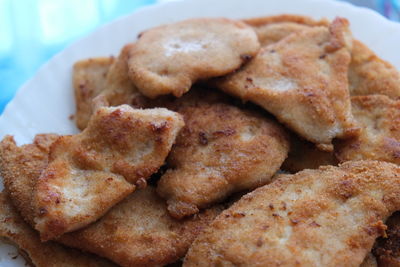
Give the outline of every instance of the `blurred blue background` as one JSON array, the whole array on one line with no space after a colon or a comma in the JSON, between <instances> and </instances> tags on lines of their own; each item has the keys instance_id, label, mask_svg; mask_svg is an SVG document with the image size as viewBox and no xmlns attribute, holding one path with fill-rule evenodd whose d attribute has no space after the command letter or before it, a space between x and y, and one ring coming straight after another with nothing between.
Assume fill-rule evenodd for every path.
<instances>
[{"instance_id":1,"label":"blurred blue background","mask_svg":"<svg viewBox=\"0 0 400 267\"><path fill-rule=\"evenodd\" d=\"M0 0L0 115L7 102L11 100L18 88L33 75L42 64L73 41L92 31L99 26L123 15L130 13L140 7L166 0L52 0ZM400 0L350 0L354 4L368 7L376 10L390 19L399 20Z\"/></svg>"}]
</instances>

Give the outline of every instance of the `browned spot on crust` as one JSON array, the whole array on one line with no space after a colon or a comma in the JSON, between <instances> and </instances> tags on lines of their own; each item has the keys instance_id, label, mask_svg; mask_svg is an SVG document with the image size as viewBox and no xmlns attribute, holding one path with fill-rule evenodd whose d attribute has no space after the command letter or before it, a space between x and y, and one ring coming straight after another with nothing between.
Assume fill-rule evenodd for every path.
<instances>
[{"instance_id":1,"label":"browned spot on crust","mask_svg":"<svg viewBox=\"0 0 400 267\"><path fill-rule=\"evenodd\" d=\"M234 213L231 215L235 218L241 218L246 216L247 215L243 212L237 212L239 213Z\"/></svg>"},{"instance_id":2,"label":"browned spot on crust","mask_svg":"<svg viewBox=\"0 0 400 267\"><path fill-rule=\"evenodd\" d=\"M159 134L166 130L167 130L168 126L168 123L165 121L160 124L156 124L152 123L151 126L153 131Z\"/></svg>"},{"instance_id":3,"label":"browned spot on crust","mask_svg":"<svg viewBox=\"0 0 400 267\"><path fill-rule=\"evenodd\" d=\"M206 133L202 132L199 132L199 143L202 145L206 145L208 144L208 140L206 136Z\"/></svg>"}]
</instances>

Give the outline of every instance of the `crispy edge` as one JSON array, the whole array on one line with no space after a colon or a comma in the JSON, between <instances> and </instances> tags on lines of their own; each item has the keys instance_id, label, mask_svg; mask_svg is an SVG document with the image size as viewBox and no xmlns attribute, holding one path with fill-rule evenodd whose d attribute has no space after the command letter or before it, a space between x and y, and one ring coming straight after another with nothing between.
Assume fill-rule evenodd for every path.
<instances>
[{"instance_id":1,"label":"crispy edge","mask_svg":"<svg viewBox=\"0 0 400 267\"><path fill-rule=\"evenodd\" d=\"M93 107L92 100L106 88L106 78L108 71L115 60L113 57L103 57L99 58L90 58L78 61L73 66L73 73L72 77L74 92L76 107L75 121L78 128L82 130L86 127L93 112Z\"/></svg>"},{"instance_id":2,"label":"crispy edge","mask_svg":"<svg viewBox=\"0 0 400 267\"><path fill-rule=\"evenodd\" d=\"M35 136L33 144L29 144L18 147L15 142L13 136L7 136L0 142L0 174L3 178L5 189L9 194L11 200L24 219L33 226L33 210L31 205L32 201L32 191L36 183L37 178L48 164L48 156L51 144L56 141L59 136L55 134L39 134Z\"/></svg>"},{"instance_id":3,"label":"crispy edge","mask_svg":"<svg viewBox=\"0 0 400 267\"><path fill-rule=\"evenodd\" d=\"M311 26L328 26L330 22L326 19L316 20L308 16L297 15L291 14L283 14L281 15L271 16L252 18L247 19L243 19L244 22L254 27L261 27L270 24L285 22L291 22L304 25Z\"/></svg>"}]
</instances>

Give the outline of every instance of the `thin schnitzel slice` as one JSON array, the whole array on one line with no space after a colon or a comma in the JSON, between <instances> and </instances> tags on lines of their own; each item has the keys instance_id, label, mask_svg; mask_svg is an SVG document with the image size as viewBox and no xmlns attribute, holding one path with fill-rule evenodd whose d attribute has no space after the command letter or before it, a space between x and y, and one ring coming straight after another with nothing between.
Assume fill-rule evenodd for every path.
<instances>
[{"instance_id":1,"label":"thin schnitzel slice","mask_svg":"<svg viewBox=\"0 0 400 267\"><path fill-rule=\"evenodd\" d=\"M172 94L179 97L186 93L196 81L202 80L227 74L237 69L252 57L256 55L260 47L256 34L251 27L240 21L223 18L196 18L182 21L149 29L139 35L139 39L130 51L128 60L129 76L142 94L148 97L153 98L161 95Z\"/></svg>"},{"instance_id":2,"label":"thin schnitzel slice","mask_svg":"<svg viewBox=\"0 0 400 267\"><path fill-rule=\"evenodd\" d=\"M58 241L59 241L69 246L92 252L98 255L108 258L122 266L136 267L155 266L164 266L165 264L172 263L181 258L185 255L190 245L198 234L218 215L221 210L219 207L212 208L190 218L183 220L177 220L169 216L167 211L165 202L157 195L153 187L149 186L144 189L139 190L114 207L104 216L100 220L86 228L81 230L63 235Z\"/></svg>"},{"instance_id":3,"label":"thin schnitzel slice","mask_svg":"<svg viewBox=\"0 0 400 267\"><path fill-rule=\"evenodd\" d=\"M17 245L19 249L26 253L29 258L27 260L37 267L100 267L117 266L112 263L97 256L66 247L52 241L42 243L38 233L31 228L20 216L11 203L5 192L0 192L0 236Z\"/></svg>"},{"instance_id":4,"label":"thin schnitzel slice","mask_svg":"<svg viewBox=\"0 0 400 267\"><path fill-rule=\"evenodd\" d=\"M360 41L354 40L353 45L352 58L348 74L350 86L349 89L352 96L380 94L385 95L393 99L397 99L400 98L400 72L393 66L380 58L364 44Z\"/></svg>"},{"instance_id":5,"label":"thin schnitzel slice","mask_svg":"<svg viewBox=\"0 0 400 267\"><path fill-rule=\"evenodd\" d=\"M38 178L43 170L47 167L50 148L51 144L56 141L59 136L55 134L40 134L35 136L33 144L29 144L18 147L15 142L12 136L7 136L0 142L0 175L3 179L5 188L10 195L10 198L16 208L25 220L32 225L34 217L31 202L32 204L32 192Z\"/></svg>"},{"instance_id":6,"label":"thin schnitzel slice","mask_svg":"<svg viewBox=\"0 0 400 267\"><path fill-rule=\"evenodd\" d=\"M373 254L375 255L378 262L379 266L384 266L391 267L400 266L400 212L396 212L388 219L386 223L387 225L386 236L378 238L374 246L373 250Z\"/></svg>"},{"instance_id":7,"label":"thin schnitzel slice","mask_svg":"<svg viewBox=\"0 0 400 267\"><path fill-rule=\"evenodd\" d=\"M184 116L185 126L177 138L176 143L173 147L167 161L169 168L158 182L157 192L167 200L169 213L176 218L180 218L198 213L201 208L205 208L228 197L231 193L255 188L270 182L271 178L279 168L286 157L289 149L289 144L287 136L283 128L274 121L256 112L240 109L234 106L222 103L211 103L198 101L195 105L182 104L178 111Z\"/></svg>"},{"instance_id":8,"label":"thin schnitzel slice","mask_svg":"<svg viewBox=\"0 0 400 267\"><path fill-rule=\"evenodd\" d=\"M259 105L276 116L280 122L284 123L302 137L317 144L321 149L332 150L331 139L336 138L345 138L358 134L357 128L351 113L351 109L347 77L352 40L347 20L342 18L336 18L328 27L315 27L291 34L278 42L262 48L256 57L240 70L216 82L217 86L224 91L240 98L245 101L249 100Z\"/></svg>"},{"instance_id":9,"label":"thin schnitzel slice","mask_svg":"<svg viewBox=\"0 0 400 267\"><path fill-rule=\"evenodd\" d=\"M193 240L201 231L222 209L222 207L214 207L188 219L179 221L169 216L165 202L157 195L153 187L148 187L132 194L112 208L96 222L81 230L65 234L58 240L68 245L86 250L108 258L124 266L158 266L173 262L185 255L188 248ZM12 198L17 198L20 210L26 208L30 213L32 204L31 198L33 187L25 185L34 182L46 166L50 142L43 142L44 138L52 135L37 135L34 144L17 147L11 137L6 137L0 145L0 155L5 155L8 163L4 165L3 174L5 179L12 179L13 183L11 187L6 184L6 188ZM23 167L23 173L13 171ZM38 142L40 146L46 149L37 149ZM49 241L42 244L54 244Z\"/></svg>"},{"instance_id":10,"label":"thin schnitzel slice","mask_svg":"<svg viewBox=\"0 0 400 267\"><path fill-rule=\"evenodd\" d=\"M309 17L305 16L289 14L282 14L284 15L271 16L247 19L243 20L245 23L250 25L255 31L262 46L266 46L279 41L288 36L289 34L301 31L316 26L329 26L329 21L325 19L315 20Z\"/></svg>"},{"instance_id":11,"label":"thin schnitzel slice","mask_svg":"<svg viewBox=\"0 0 400 267\"><path fill-rule=\"evenodd\" d=\"M375 161L355 161L344 163L338 167L324 166L316 170L305 170L293 175L280 175L272 183L257 189L246 195L218 216L193 243L186 256L183 266L327 266L359 266L371 249L376 238L384 233L386 227L383 222L395 211L400 209L400 167L391 163Z\"/></svg>"},{"instance_id":12,"label":"thin schnitzel slice","mask_svg":"<svg viewBox=\"0 0 400 267\"><path fill-rule=\"evenodd\" d=\"M92 100L106 88L106 77L109 69L115 60L112 56L107 58L91 58L82 60L75 63L73 67L73 83L76 106L76 110L75 119L77 127L82 130L86 127L93 112L92 106L93 108Z\"/></svg>"},{"instance_id":13,"label":"thin schnitzel slice","mask_svg":"<svg viewBox=\"0 0 400 267\"><path fill-rule=\"evenodd\" d=\"M393 100L386 96L382 95L370 95L368 96L358 96L352 97L352 112L355 118L361 127L361 132L359 137L343 140L338 140L335 144L336 155L340 161L357 160L365 159L380 160L400 164L400 100Z\"/></svg>"},{"instance_id":14,"label":"thin schnitzel slice","mask_svg":"<svg viewBox=\"0 0 400 267\"><path fill-rule=\"evenodd\" d=\"M82 133L72 136L62 136L51 146L49 164L40 176L36 184L33 199L34 205L35 227L41 234L42 240L54 239L64 233L79 229L98 219L110 208L134 191L136 184L145 185L148 177L159 169L167 156L178 133L185 123L179 114L165 109L150 109L144 110L134 109L127 105L98 109L91 119L88 126Z\"/></svg>"},{"instance_id":15,"label":"thin schnitzel slice","mask_svg":"<svg viewBox=\"0 0 400 267\"><path fill-rule=\"evenodd\" d=\"M95 107L108 106L116 106L124 104L128 104L134 107L139 108L143 108L146 102L146 99L138 90L131 80L128 75L128 67L129 51L136 45L132 43L124 46L121 51L118 57L111 66L108 72L104 86L105 88L94 100L93 104Z\"/></svg>"}]
</instances>

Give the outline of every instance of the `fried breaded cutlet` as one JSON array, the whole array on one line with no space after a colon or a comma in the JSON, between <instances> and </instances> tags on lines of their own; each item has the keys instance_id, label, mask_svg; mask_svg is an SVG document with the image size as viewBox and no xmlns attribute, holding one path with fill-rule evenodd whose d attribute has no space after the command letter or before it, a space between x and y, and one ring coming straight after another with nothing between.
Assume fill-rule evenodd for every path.
<instances>
[{"instance_id":1,"label":"fried breaded cutlet","mask_svg":"<svg viewBox=\"0 0 400 267\"><path fill-rule=\"evenodd\" d=\"M84 229L65 234L58 240L65 244L86 250L108 258L124 266L160 266L174 261L184 256L189 246L193 240L201 231L223 209L219 207L214 207L190 218L178 221L169 216L165 203L155 192L154 187L148 187L132 194L115 206L95 223ZM6 138L0 145L0 155L4 155L8 160L2 169L5 180L13 179L13 186L6 182L6 190L11 193L11 197L17 199L18 210L28 209L28 215L31 210L32 204L30 197L33 192L32 186L26 186L25 183L34 183L45 167L41 162L47 162L48 153L43 149L38 150L34 144L17 147L11 138ZM35 144L44 138L39 134L35 139ZM11 173L11 170L17 170L24 167L24 172ZM41 146L50 147L46 144L40 142ZM54 244L50 241L42 244ZM12 147L5 151L4 147Z\"/></svg>"},{"instance_id":2,"label":"fried breaded cutlet","mask_svg":"<svg viewBox=\"0 0 400 267\"><path fill-rule=\"evenodd\" d=\"M257 189L246 195L218 216L193 243L184 261L184 266L328 266L359 266L372 248L375 238L383 234L386 227L383 223L392 212L400 209L400 167L394 164L376 161L345 162L338 167L324 166L316 170L305 170L293 175L280 175L272 183Z\"/></svg>"},{"instance_id":3,"label":"fried breaded cutlet","mask_svg":"<svg viewBox=\"0 0 400 267\"><path fill-rule=\"evenodd\" d=\"M32 192L38 178L43 170L47 165L50 146L59 136L54 134L40 134L35 136L33 144L29 144L18 147L15 142L12 136L6 136L0 143L0 175L3 179L5 188L11 196L11 200L24 219L32 225L34 217L32 207L29 203L32 203Z\"/></svg>"},{"instance_id":4,"label":"fried breaded cutlet","mask_svg":"<svg viewBox=\"0 0 400 267\"><path fill-rule=\"evenodd\" d=\"M340 161L368 159L387 161L400 164L400 100L393 100L386 96L382 95L371 95L367 96L358 96L352 97L352 112L355 118L361 127L361 133L359 137L345 140L339 140L335 145L336 155Z\"/></svg>"},{"instance_id":5,"label":"fried breaded cutlet","mask_svg":"<svg viewBox=\"0 0 400 267\"><path fill-rule=\"evenodd\" d=\"M51 146L49 163L47 167L41 174L36 184L33 197L35 222L35 229L41 233L42 240L52 239L66 232L76 230L85 226L101 217L107 210L134 191L136 185L145 185L148 177L159 169L164 162L178 133L184 124L182 117L178 114L163 108L142 110L134 109L127 105L98 109L89 122L88 126L82 133L71 136L62 136Z\"/></svg>"},{"instance_id":6,"label":"fried breaded cutlet","mask_svg":"<svg viewBox=\"0 0 400 267\"><path fill-rule=\"evenodd\" d=\"M191 19L150 29L140 34L137 42L130 50L128 62L130 77L141 93L147 97L154 98L161 95L172 94L179 97L190 89L191 85L197 81L228 74L238 68L256 54L260 47L256 34L251 27L240 21L223 18L201 18L199 19Z\"/></svg>"},{"instance_id":7,"label":"fried breaded cutlet","mask_svg":"<svg viewBox=\"0 0 400 267\"><path fill-rule=\"evenodd\" d=\"M339 163L334 153L320 150L312 143L302 139L298 137L294 134L291 134L290 139L290 148L288 156L282 165L281 169L288 172L295 173L301 171L305 169L316 169L322 166L327 165L331 165L335 166Z\"/></svg>"},{"instance_id":8,"label":"fried breaded cutlet","mask_svg":"<svg viewBox=\"0 0 400 267\"><path fill-rule=\"evenodd\" d=\"M97 254L112 260L122 266L128 266L132 267L137 266L162 266L169 263L172 263L184 256L195 237L218 215L221 210L219 207L209 209L197 215L187 219L178 221L169 216L167 211L165 202L157 195L153 187L149 186L144 189L139 190L114 207L104 216L100 220L86 228L81 230L63 235L59 240L64 244Z\"/></svg>"},{"instance_id":9,"label":"fried breaded cutlet","mask_svg":"<svg viewBox=\"0 0 400 267\"><path fill-rule=\"evenodd\" d=\"M284 123L302 137L317 144L321 149L332 150L331 139L336 138L345 138L357 134L356 124L352 116L348 86L347 76L352 40L347 20L342 18L336 18L328 27L311 27L302 31L293 33L278 42L262 48L256 57L238 71L215 82L219 88L244 100L249 100L261 106L276 116L280 122Z\"/></svg>"},{"instance_id":10,"label":"fried breaded cutlet","mask_svg":"<svg viewBox=\"0 0 400 267\"><path fill-rule=\"evenodd\" d=\"M20 216L13 206L6 193L1 191L0 196L0 236L6 239L19 247L19 249L26 253L29 258L27 260L37 267L98 267L115 266L114 264L97 256L66 247L52 241L42 243L40 240L39 234L30 227ZM27 168L36 168L33 166L27 166ZM29 151L29 146L24 148Z\"/></svg>"},{"instance_id":11,"label":"fried breaded cutlet","mask_svg":"<svg viewBox=\"0 0 400 267\"><path fill-rule=\"evenodd\" d=\"M349 69L349 72L350 94L355 96L362 95L382 94L394 99L400 98L400 72L393 66L380 58L364 44L360 41L354 40L353 44L352 59Z\"/></svg>"},{"instance_id":12,"label":"fried breaded cutlet","mask_svg":"<svg viewBox=\"0 0 400 267\"><path fill-rule=\"evenodd\" d=\"M396 212L388 219L386 223L387 225L386 236L378 238L375 244L373 249L373 253L377 260L379 266L384 267L393 267L400 266L400 212Z\"/></svg>"},{"instance_id":13,"label":"fried breaded cutlet","mask_svg":"<svg viewBox=\"0 0 400 267\"><path fill-rule=\"evenodd\" d=\"M246 23L253 27L255 31L262 46L266 46L279 41L286 37L290 34L293 33L316 26L329 26L329 21L325 19L319 20L318 21L306 16L287 14L282 15L272 16L253 18L242 20Z\"/></svg>"},{"instance_id":14,"label":"fried breaded cutlet","mask_svg":"<svg viewBox=\"0 0 400 267\"><path fill-rule=\"evenodd\" d=\"M76 111L75 118L77 127L81 130L85 128L93 112L93 106L92 101L98 94L106 88L106 79L107 73L114 60L111 56L107 58L91 58L82 60L75 63L73 67L73 77L72 75L76 107Z\"/></svg>"},{"instance_id":15,"label":"fried breaded cutlet","mask_svg":"<svg viewBox=\"0 0 400 267\"><path fill-rule=\"evenodd\" d=\"M255 112L243 110L231 105L220 103L199 102L194 105L189 105L179 108L178 112L184 115L185 126L177 138L176 143L173 147L167 161L169 168L158 182L157 192L167 200L169 213L174 217L179 218L197 213L201 209L221 201L234 192L256 188L269 182L286 157L289 149L289 143L285 131L274 121Z\"/></svg>"}]
</instances>

